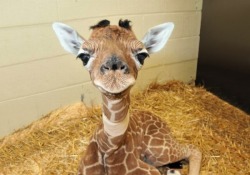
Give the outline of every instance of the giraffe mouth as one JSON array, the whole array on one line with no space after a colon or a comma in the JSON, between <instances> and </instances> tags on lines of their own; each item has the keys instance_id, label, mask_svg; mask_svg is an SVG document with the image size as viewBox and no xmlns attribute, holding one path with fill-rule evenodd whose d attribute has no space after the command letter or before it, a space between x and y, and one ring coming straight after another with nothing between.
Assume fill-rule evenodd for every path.
<instances>
[{"instance_id":1,"label":"giraffe mouth","mask_svg":"<svg viewBox=\"0 0 250 175\"><path fill-rule=\"evenodd\" d=\"M129 88L127 89L126 89L123 91L119 93L111 93L106 91L102 91L104 92L102 93L110 99L117 99L121 98L127 94L127 92L131 89Z\"/></svg>"},{"instance_id":2,"label":"giraffe mouth","mask_svg":"<svg viewBox=\"0 0 250 175\"><path fill-rule=\"evenodd\" d=\"M123 94L126 90L131 88L135 83L135 79L133 76L129 75L121 75L113 73L114 74L110 74L104 75L99 78L94 80L94 83L101 92L106 94L110 96L115 96Z\"/></svg>"}]
</instances>

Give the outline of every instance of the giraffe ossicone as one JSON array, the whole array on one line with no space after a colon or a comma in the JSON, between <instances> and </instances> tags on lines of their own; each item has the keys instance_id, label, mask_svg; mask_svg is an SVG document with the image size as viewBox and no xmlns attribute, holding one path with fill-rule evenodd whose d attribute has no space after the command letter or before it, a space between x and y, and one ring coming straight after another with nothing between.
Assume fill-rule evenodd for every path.
<instances>
[{"instance_id":1,"label":"giraffe ossicone","mask_svg":"<svg viewBox=\"0 0 250 175\"><path fill-rule=\"evenodd\" d=\"M84 66L89 72L91 80L96 87L100 90L103 103L102 107L103 119L101 123L94 132L92 137L79 166L78 175L160 175L158 167L184 159L189 159L189 175L198 175L200 170L201 158L201 152L192 145L181 145L172 136L166 123L162 122L158 117L148 111L134 110L129 112L130 98L130 90L135 83L138 75L138 72L149 55L162 49L167 42L174 28L174 23L164 23L149 29L142 40L138 40L133 32L129 20L120 20L118 25L110 25L109 20L103 20L91 27L92 31L91 36L87 40L80 36L73 28L61 23L54 23L53 28L63 48L67 51L73 54L82 60ZM168 172L174 174L173 170Z\"/></svg>"}]
</instances>

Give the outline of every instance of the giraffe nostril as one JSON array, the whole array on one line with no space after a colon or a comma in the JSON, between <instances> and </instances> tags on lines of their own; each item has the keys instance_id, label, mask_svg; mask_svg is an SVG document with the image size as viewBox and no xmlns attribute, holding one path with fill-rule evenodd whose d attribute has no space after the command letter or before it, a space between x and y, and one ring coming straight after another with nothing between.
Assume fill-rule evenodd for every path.
<instances>
[{"instance_id":1,"label":"giraffe nostril","mask_svg":"<svg viewBox=\"0 0 250 175\"><path fill-rule=\"evenodd\" d=\"M110 70L110 68L106 66L103 66L103 69L106 70Z\"/></svg>"},{"instance_id":2,"label":"giraffe nostril","mask_svg":"<svg viewBox=\"0 0 250 175\"><path fill-rule=\"evenodd\" d=\"M124 74L128 74L129 73L129 69L127 64L123 64L120 68L120 70L122 70Z\"/></svg>"},{"instance_id":3,"label":"giraffe nostril","mask_svg":"<svg viewBox=\"0 0 250 175\"><path fill-rule=\"evenodd\" d=\"M101 72L104 73L110 70L110 68L104 65L102 65L100 69Z\"/></svg>"}]
</instances>

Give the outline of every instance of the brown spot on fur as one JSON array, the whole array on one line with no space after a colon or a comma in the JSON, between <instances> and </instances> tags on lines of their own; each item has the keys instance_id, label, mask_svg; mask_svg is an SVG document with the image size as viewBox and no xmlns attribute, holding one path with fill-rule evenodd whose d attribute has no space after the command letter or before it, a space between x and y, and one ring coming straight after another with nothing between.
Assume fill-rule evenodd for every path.
<instances>
[{"instance_id":1,"label":"brown spot on fur","mask_svg":"<svg viewBox=\"0 0 250 175\"><path fill-rule=\"evenodd\" d=\"M105 115L109 120L111 116L111 113L108 108L104 105L103 106L103 111Z\"/></svg>"},{"instance_id":2,"label":"brown spot on fur","mask_svg":"<svg viewBox=\"0 0 250 175\"><path fill-rule=\"evenodd\" d=\"M123 110L115 114L116 123L117 122L119 122L123 120L124 118L125 116L126 118L126 114L127 116L129 106L127 105Z\"/></svg>"},{"instance_id":3,"label":"brown spot on fur","mask_svg":"<svg viewBox=\"0 0 250 175\"><path fill-rule=\"evenodd\" d=\"M85 156L83 162L84 160L84 163L86 166L94 164L98 162L98 155L96 151L94 150L97 150L98 146L97 148L97 143L95 142L91 142L89 145L88 149L86 151ZM95 155L92 154L95 153Z\"/></svg>"},{"instance_id":4,"label":"brown spot on fur","mask_svg":"<svg viewBox=\"0 0 250 175\"><path fill-rule=\"evenodd\" d=\"M120 135L122 136L119 136L112 138L111 139L112 144L117 145L121 144L121 140L123 140L125 139L123 138L127 136L123 135ZM124 142L125 142L126 141L124 141Z\"/></svg>"},{"instance_id":5,"label":"brown spot on fur","mask_svg":"<svg viewBox=\"0 0 250 175\"><path fill-rule=\"evenodd\" d=\"M103 166L101 165L98 165L94 166L90 167L92 168L87 168L86 170L86 174L104 174L105 171Z\"/></svg>"},{"instance_id":6,"label":"brown spot on fur","mask_svg":"<svg viewBox=\"0 0 250 175\"><path fill-rule=\"evenodd\" d=\"M125 175L126 173L126 169L124 164L119 164L121 165L113 166L111 169L110 167L110 171L109 169L107 174L118 175ZM109 173L109 171L111 172L113 173Z\"/></svg>"},{"instance_id":7,"label":"brown spot on fur","mask_svg":"<svg viewBox=\"0 0 250 175\"><path fill-rule=\"evenodd\" d=\"M130 132L127 136L126 141L127 141L126 148L126 152L130 153L131 152L134 150L134 143L133 138Z\"/></svg>"},{"instance_id":8,"label":"brown spot on fur","mask_svg":"<svg viewBox=\"0 0 250 175\"><path fill-rule=\"evenodd\" d=\"M132 154L131 153L127 155L126 164L127 164L127 168L131 170L132 169L136 168L138 166L136 157Z\"/></svg>"},{"instance_id":9,"label":"brown spot on fur","mask_svg":"<svg viewBox=\"0 0 250 175\"><path fill-rule=\"evenodd\" d=\"M164 140L163 139L153 138L152 137L150 144L153 145L163 145L164 144Z\"/></svg>"},{"instance_id":10,"label":"brown spot on fur","mask_svg":"<svg viewBox=\"0 0 250 175\"><path fill-rule=\"evenodd\" d=\"M112 111L116 111L121 109L122 108L126 105L127 105L127 102L126 98L123 98L119 103L112 106L111 109Z\"/></svg>"},{"instance_id":11,"label":"brown spot on fur","mask_svg":"<svg viewBox=\"0 0 250 175\"><path fill-rule=\"evenodd\" d=\"M108 157L107 157L105 162L107 163L105 164L112 165L117 164L121 164L124 160L126 153L125 154L125 149L126 148L122 147L120 148L114 152Z\"/></svg>"},{"instance_id":12,"label":"brown spot on fur","mask_svg":"<svg viewBox=\"0 0 250 175\"><path fill-rule=\"evenodd\" d=\"M137 169L127 174L128 175L144 175L145 173L145 175L149 173L147 172L149 171L141 169Z\"/></svg>"}]
</instances>

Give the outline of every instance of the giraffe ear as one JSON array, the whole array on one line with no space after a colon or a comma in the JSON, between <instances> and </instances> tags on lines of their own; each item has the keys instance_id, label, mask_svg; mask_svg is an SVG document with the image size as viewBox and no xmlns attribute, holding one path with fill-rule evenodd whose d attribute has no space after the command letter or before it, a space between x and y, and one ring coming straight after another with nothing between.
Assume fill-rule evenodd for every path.
<instances>
[{"instance_id":1,"label":"giraffe ear","mask_svg":"<svg viewBox=\"0 0 250 175\"><path fill-rule=\"evenodd\" d=\"M174 28L174 23L168 22L169 23L164 23L149 29L148 31L142 40L147 50L150 54L156 52L157 52L162 49L167 42Z\"/></svg>"},{"instance_id":2,"label":"giraffe ear","mask_svg":"<svg viewBox=\"0 0 250 175\"><path fill-rule=\"evenodd\" d=\"M84 41L84 39L72 28L71 27L64 24L62 23L56 22L52 25L54 32L55 30L56 36L57 36L62 47L67 51L75 55L78 55L78 51L79 51Z\"/></svg>"}]
</instances>

